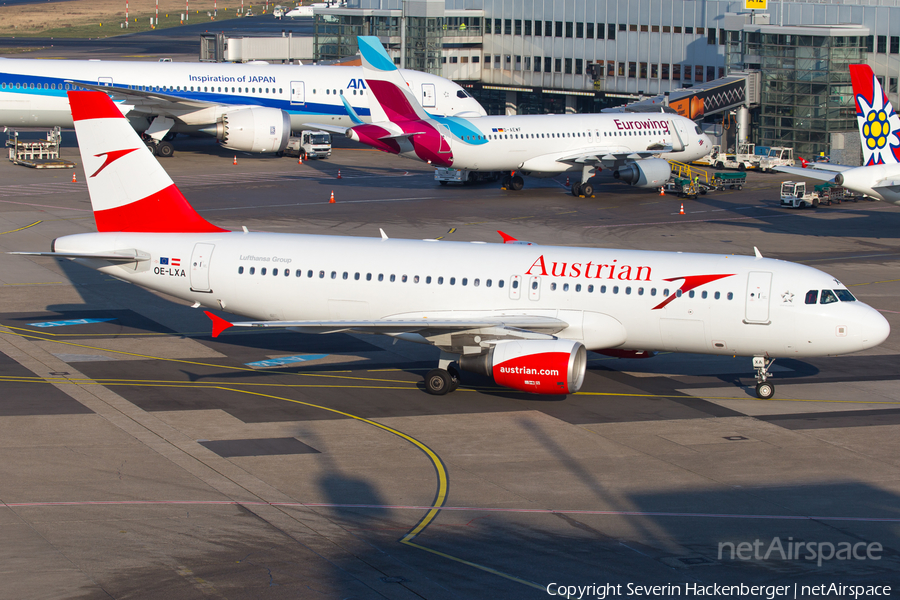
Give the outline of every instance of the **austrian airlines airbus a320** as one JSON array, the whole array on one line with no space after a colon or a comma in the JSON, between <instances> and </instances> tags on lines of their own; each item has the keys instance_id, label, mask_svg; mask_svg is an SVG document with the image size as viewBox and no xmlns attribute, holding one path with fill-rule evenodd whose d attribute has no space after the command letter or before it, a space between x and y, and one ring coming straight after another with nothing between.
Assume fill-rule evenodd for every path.
<instances>
[{"instance_id":1,"label":"austrian airlines airbus a320","mask_svg":"<svg viewBox=\"0 0 900 600\"><path fill-rule=\"evenodd\" d=\"M348 129L341 127L331 129L345 132L350 138L383 151L441 166L477 171L505 171L504 188L520 190L525 182L518 173L539 177L551 177L567 171L580 172L580 177L572 187L573 195L593 195L593 186L589 181L597 170L612 169L615 178L636 187L659 188L668 181L672 171L667 159L689 162L707 155L711 147L709 139L692 120L678 115L663 113L486 116L473 118L455 117L437 117L427 114L376 37L362 36L357 39L362 58L362 71L372 96L371 123L363 124L348 105L347 111L358 125Z\"/></svg>"},{"instance_id":2,"label":"austrian airlines airbus a320","mask_svg":"<svg viewBox=\"0 0 900 600\"><path fill-rule=\"evenodd\" d=\"M232 323L209 313L215 336L230 327L284 328L317 333L352 331L384 334L440 348L440 365L426 375L425 387L433 395L454 390L466 370L486 374L501 386L541 394L575 393L584 380L587 350L620 354L658 350L753 357L759 397L774 395L767 371L774 357L809 357L850 353L879 345L889 334L888 322L830 275L810 267L756 256L713 255L572 247L409 240L226 231L207 222L195 212L110 99L100 92L69 92L69 96L98 231L56 238L51 252L34 254L72 259L110 275L197 304L249 317L254 321Z\"/></svg>"}]
</instances>

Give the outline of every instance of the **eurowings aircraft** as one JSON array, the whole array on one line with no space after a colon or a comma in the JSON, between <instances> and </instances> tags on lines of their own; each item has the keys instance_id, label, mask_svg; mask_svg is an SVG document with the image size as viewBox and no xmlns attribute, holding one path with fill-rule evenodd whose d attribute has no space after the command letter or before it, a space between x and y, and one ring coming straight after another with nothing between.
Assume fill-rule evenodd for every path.
<instances>
[{"instance_id":1,"label":"eurowings aircraft","mask_svg":"<svg viewBox=\"0 0 900 600\"><path fill-rule=\"evenodd\" d=\"M660 188L672 175L668 159L690 162L706 155L711 147L710 140L693 121L682 116L664 113L484 116L477 118L458 116L436 117L425 112L376 37L357 37L362 59L364 76L374 98L370 124L359 123L349 129L337 128L352 139L390 153L440 166L477 171L501 171L509 173L502 182L507 189L520 190L525 183L520 174L547 178L568 171L580 172L581 176L571 188L574 195L591 195L594 187L589 181L597 170L612 169L616 179L637 187Z\"/></svg>"},{"instance_id":2,"label":"eurowings aircraft","mask_svg":"<svg viewBox=\"0 0 900 600\"><path fill-rule=\"evenodd\" d=\"M587 350L642 357L656 350L753 357L759 398L770 398L775 392L768 371L774 357L806 357L843 354L878 346L889 334L889 324L879 312L858 300L836 278L810 267L756 256L741 256L534 245L527 242L494 244L399 239L288 234L222 230L196 213L114 104L103 92L68 92L98 232L55 238L50 251L18 253L71 259L114 277L200 305L249 317L250 321L230 322L209 312L215 337L229 327L280 328L312 333L353 331L387 335L440 348L439 364L425 376L425 389L435 395L455 390L464 371L489 375L499 386L541 394L573 394L583 385Z\"/></svg>"},{"instance_id":3,"label":"eurowings aircraft","mask_svg":"<svg viewBox=\"0 0 900 600\"><path fill-rule=\"evenodd\" d=\"M175 150L170 140L177 133L204 133L215 136L226 149L250 152L278 152L284 150L292 130L313 129L322 124L353 125L343 105L345 100L362 119L369 119L371 98L360 67L340 66L246 64L12 59L0 59L0 126L21 127L73 127L66 94L69 89L99 89L110 94L137 131L146 133L145 140L159 156L171 156ZM410 90L421 99L429 113L437 115L479 116L486 114L480 104L456 83L434 75L413 71L402 71L410 83Z\"/></svg>"},{"instance_id":4,"label":"eurowings aircraft","mask_svg":"<svg viewBox=\"0 0 900 600\"><path fill-rule=\"evenodd\" d=\"M864 162L863 166L857 167L824 163L809 163L803 160L803 167L776 167L776 171L832 182L853 191L884 201L900 205L900 118L895 111L870 67L865 64L849 65L856 106Z\"/></svg>"}]
</instances>

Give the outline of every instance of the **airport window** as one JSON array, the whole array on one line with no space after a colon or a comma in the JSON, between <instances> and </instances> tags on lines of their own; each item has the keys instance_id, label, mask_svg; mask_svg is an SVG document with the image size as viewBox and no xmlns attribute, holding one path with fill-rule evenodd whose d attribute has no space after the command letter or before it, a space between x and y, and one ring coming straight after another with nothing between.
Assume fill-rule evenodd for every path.
<instances>
[{"instance_id":1,"label":"airport window","mask_svg":"<svg viewBox=\"0 0 900 600\"><path fill-rule=\"evenodd\" d=\"M547 37L551 37L553 34L553 22L551 21L544 21L544 35Z\"/></svg>"},{"instance_id":2,"label":"airport window","mask_svg":"<svg viewBox=\"0 0 900 600\"><path fill-rule=\"evenodd\" d=\"M552 72L552 64L551 66L552 58L550 57L545 57L544 60L544 72Z\"/></svg>"},{"instance_id":3,"label":"airport window","mask_svg":"<svg viewBox=\"0 0 900 600\"><path fill-rule=\"evenodd\" d=\"M408 279L408 276L405 274L401 276L401 281L402 283L406 283Z\"/></svg>"},{"instance_id":4,"label":"airport window","mask_svg":"<svg viewBox=\"0 0 900 600\"><path fill-rule=\"evenodd\" d=\"M515 68L516 71L521 71L522 69L522 58L520 55L516 55Z\"/></svg>"},{"instance_id":5,"label":"airport window","mask_svg":"<svg viewBox=\"0 0 900 600\"><path fill-rule=\"evenodd\" d=\"M238 274L243 274L244 270L244 268L243 266L239 266L238 270Z\"/></svg>"},{"instance_id":6,"label":"airport window","mask_svg":"<svg viewBox=\"0 0 900 600\"><path fill-rule=\"evenodd\" d=\"M494 68L498 70L501 66L500 55L494 55Z\"/></svg>"},{"instance_id":7,"label":"airport window","mask_svg":"<svg viewBox=\"0 0 900 600\"><path fill-rule=\"evenodd\" d=\"M633 32L637 32L638 31L638 27L637 24L633 24L629 25L629 31Z\"/></svg>"},{"instance_id":8,"label":"airport window","mask_svg":"<svg viewBox=\"0 0 900 600\"><path fill-rule=\"evenodd\" d=\"M507 36L508 35L512 34L512 20L510 19L505 19L504 24L504 32Z\"/></svg>"},{"instance_id":9,"label":"airport window","mask_svg":"<svg viewBox=\"0 0 900 600\"><path fill-rule=\"evenodd\" d=\"M576 23L575 26L575 37L578 38L583 38L584 36L584 23ZM570 25L572 25L567 23L567 30L569 26ZM570 37L572 36L567 36Z\"/></svg>"},{"instance_id":10,"label":"airport window","mask_svg":"<svg viewBox=\"0 0 900 600\"><path fill-rule=\"evenodd\" d=\"M565 37L568 38L572 38L573 36L573 23L571 22L566 22L565 25Z\"/></svg>"},{"instance_id":11,"label":"airport window","mask_svg":"<svg viewBox=\"0 0 900 600\"><path fill-rule=\"evenodd\" d=\"M458 62L458 57L454 56L451 56L449 62L453 64L459 63Z\"/></svg>"},{"instance_id":12,"label":"airport window","mask_svg":"<svg viewBox=\"0 0 900 600\"><path fill-rule=\"evenodd\" d=\"M543 22L541 21L535 21L534 24L534 35L537 36L542 36L542 26Z\"/></svg>"},{"instance_id":13,"label":"airport window","mask_svg":"<svg viewBox=\"0 0 900 600\"><path fill-rule=\"evenodd\" d=\"M274 277L278 275L278 268L274 268L272 273Z\"/></svg>"},{"instance_id":14,"label":"airport window","mask_svg":"<svg viewBox=\"0 0 900 600\"><path fill-rule=\"evenodd\" d=\"M690 65L685 65L683 69L684 79L688 81L691 80L692 76L692 70Z\"/></svg>"},{"instance_id":15,"label":"airport window","mask_svg":"<svg viewBox=\"0 0 900 600\"><path fill-rule=\"evenodd\" d=\"M633 78L637 77L636 76L637 70L637 63L635 62L629 62L628 65L628 77Z\"/></svg>"},{"instance_id":16,"label":"airport window","mask_svg":"<svg viewBox=\"0 0 900 600\"><path fill-rule=\"evenodd\" d=\"M900 53L900 36L890 36L890 54L896 54Z\"/></svg>"},{"instance_id":17,"label":"airport window","mask_svg":"<svg viewBox=\"0 0 900 600\"><path fill-rule=\"evenodd\" d=\"M485 64L490 64L491 62L491 56L489 55L485 55Z\"/></svg>"},{"instance_id":18,"label":"airport window","mask_svg":"<svg viewBox=\"0 0 900 600\"><path fill-rule=\"evenodd\" d=\"M682 33L682 27L680 26L673 26L673 33L679 34Z\"/></svg>"},{"instance_id":19,"label":"airport window","mask_svg":"<svg viewBox=\"0 0 900 600\"><path fill-rule=\"evenodd\" d=\"M717 43L716 34L716 30L713 28L709 28L707 31L707 45L714 45Z\"/></svg>"},{"instance_id":20,"label":"airport window","mask_svg":"<svg viewBox=\"0 0 900 600\"><path fill-rule=\"evenodd\" d=\"M672 80L673 80L677 81L681 79L681 65L677 64L673 65L672 66Z\"/></svg>"},{"instance_id":21,"label":"airport window","mask_svg":"<svg viewBox=\"0 0 900 600\"><path fill-rule=\"evenodd\" d=\"M391 274L389 280L391 282L395 282L396 278L396 276L395 274Z\"/></svg>"},{"instance_id":22,"label":"airport window","mask_svg":"<svg viewBox=\"0 0 900 600\"><path fill-rule=\"evenodd\" d=\"M567 74L572 74L572 72L573 62L571 58L566 58L565 61L565 71L563 71Z\"/></svg>"},{"instance_id":23,"label":"airport window","mask_svg":"<svg viewBox=\"0 0 900 600\"><path fill-rule=\"evenodd\" d=\"M645 62L641 62L640 65L639 73L640 78L645 79L647 78L648 72L648 68L647 70L648 64Z\"/></svg>"},{"instance_id":24,"label":"airport window","mask_svg":"<svg viewBox=\"0 0 900 600\"><path fill-rule=\"evenodd\" d=\"M531 57L527 55L524 59L524 70L527 71L531 70Z\"/></svg>"},{"instance_id":25,"label":"airport window","mask_svg":"<svg viewBox=\"0 0 900 600\"><path fill-rule=\"evenodd\" d=\"M506 70L510 70L511 60L511 55L505 55L505 62L506 66L505 68Z\"/></svg>"},{"instance_id":26,"label":"airport window","mask_svg":"<svg viewBox=\"0 0 900 600\"><path fill-rule=\"evenodd\" d=\"M877 52L882 54L887 53L887 37L883 35L879 35L877 38Z\"/></svg>"},{"instance_id":27,"label":"airport window","mask_svg":"<svg viewBox=\"0 0 900 600\"><path fill-rule=\"evenodd\" d=\"M555 72L557 72L558 73L562 71L562 59L557 58L556 60L555 58Z\"/></svg>"},{"instance_id":28,"label":"airport window","mask_svg":"<svg viewBox=\"0 0 900 600\"><path fill-rule=\"evenodd\" d=\"M561 21L556 21L555 24L555 37L563 37L563 22Z\"/></svg>"},{"instance_id":29,"label":"airport window","mask_svg":"<svg viewBox=\"0 0 900 600\"><path fill-rule=\"evenodd\" d=\"M653 62L650 66L650 78L654 79L658 79L659 73L658 64L654 63Z\"/></svg>"},{"instance_id":30,"label":"airport window","mask_svg":"<svg viewBox=\"0 0 900 600\"><path fill-rule=\"evenodd\" d=\"M504 280L498 280L498 286L499 288L503 288L505 284Z\"/></svg>"},{"instance_id":31,"label":"airport window","mask_svg":"<svg viewBox=\"0 0 900 600\"><path fill-rule=\"evenodd\" d=\"M579 58L575 60L575 74L578 75L582 75L583 73L583 59Z\"/></svg>"},{"instance_id":32,"label":"airport window","mask_svg":"<svg viewBox=\"0 0 900 600\"><path fill-rule=\"evenodd\" d=\"M661 78L664 80L669 80L670 78L670 65L668 64L662 64L661 67Z\"/></svg>"},{"instance_id":33,"label":"airport window","mask_svg":"<svg viewBox=\"0 0 900 600\"><path fill-rule=\"evenodd\" d=\"M480 61L480 56L476 55L471 57L471 62L474 63L479 63Z\"/></svg>"},{"instance_id":34,"label":"airport window","mask_svg":"<svg viewBox=\"0 0 900 600\"><path fill-rule=\"evenodd\" d=\"M715 67L713 66L707 66L706 71L706 80L709 81L713 81L715 78Z\"/></svg>"},{"instance_id":35,"label":"airport window","mask_svg":"<svg viewBox=\"0 0 900 600\"><path fill-rule=\"evenodd\" d=\"M520 19L516 19L515 22L515 26L514 31L515 35L522 35L522 20Z\"/></svg>"},{"instance_id":36,"label":"airport window","mask_svg":"<svg viewBox=\"0 0 900 600\"><path fill-rule=\"evenodd\" d=\"M698 82L703 82L703 66L701 65L696 65L695 68L695 81Z\"/></svg>"},{"instance_id":37,"label":"airport window","mask_svg":"<svg viewBox=\"0 0 900 600\"><path fill-rule=\"evenodd\" d=\"M694 33L693 28L692 26L685 26L684 29L684 33L687 34L692 34Z\"/></svg>"},{"instance_id":38,"label":"airport window","mask_svg":"<svg viewBox=\"0 0 900 600\"><path fill-rule=\"evenodd\" d=\"M524 25L524 35L532 35L532 29L533 21L529 20L525 20Z\"/></svg>"},{"instance_id":39,"label":"airport window","mask_svg":"<svg viewBox=\"0 0 900 600\"><path fill-rule=\"evenodd\" d=\"M585 37L589 39L593 39L594 37L594 23L592 22L590 23L586 23L586 32Z\"/></svg>"}]
</instances>

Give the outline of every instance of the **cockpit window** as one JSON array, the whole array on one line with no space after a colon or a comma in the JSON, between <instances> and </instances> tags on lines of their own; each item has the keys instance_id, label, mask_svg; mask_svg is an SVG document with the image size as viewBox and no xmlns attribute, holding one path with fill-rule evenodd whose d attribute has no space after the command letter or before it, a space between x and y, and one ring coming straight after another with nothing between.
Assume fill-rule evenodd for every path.
<instances>
[{"instance_id":1,"label":"cockpit window","mask_svg":"<svg viewBox=\"0 0 900 600\"><path fill-rule=\"evenodd\" d=\"M695 125L695 132L698 134L702 134L702 131L700 127Z\"/></svg>"},{"instance_id":2,"label":"cockpit window","mask_svg":"<svg viewBox=\"0 0 900 600\"><path fill-rule=\"evenodd\" d=\"M837 296L840 301L845 302L849 302L856 301L856 299L849 290L845 289L837 289L833 291Z\"/></svg>"},{"instance_id":3,"label":"cockpit window","mask_svg":"<svg viewBox=\"0 0 900 600\"><path fill-rule=\"evenodd\" d=\"M467 94L462 90L457 90L456 94L458 98L466 98Z\"/></svg>"},{"instance_id":4,"label":"cockpit window","mask_svg":"<svg viewBox=\"0 0 900 600\"><path fill-rule=\"evenodd\" d=\"M827 304L831 303L838 302L838 298L833 291L829 290L822 290L820 301L820 304Z\"/></svg>"},{"instance_id":5,"label":"cockpit window","mask_svg":"<svg viewBox=\"0 0 900 600\"><path fill-rule=\"evenodd\" d=\"M805 304L816 304L818 297L818 290L811 290L806 293Z\"/></svg>"}]
</instances>

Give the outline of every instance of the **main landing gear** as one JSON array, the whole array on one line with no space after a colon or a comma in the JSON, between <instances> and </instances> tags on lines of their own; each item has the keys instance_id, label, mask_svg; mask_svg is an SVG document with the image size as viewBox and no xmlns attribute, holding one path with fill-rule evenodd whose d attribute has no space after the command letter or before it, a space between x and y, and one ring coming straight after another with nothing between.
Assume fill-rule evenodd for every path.
<instances>
[{"instance_id":1,"label":"main landing gear","mask_svg":"<svg viewBox=\"0 0 900 600\"><path fill-rule=\"evenodd\" d=\"M517 175L513 174L507 175L503 177L502 183L502 187L508 190L519 191L524 187L524 180L521 176Z\"/></svg>"},{"instance_id":2,"label":"main landing gear","mask_svg":"<svg viewBox=\"0 0 900 600\"><path fill-rule=\"evenodd\" d=\"M770 359L763 356L753 357L753 366L756 371L756 381L757 379L756 392L759 399L769 399L773 397L775 389L773 384L767 381L769 376L768 371L774 361L774 358Z\"/></svg>"},{"instance_id":3,"label":"main landing gear","mask_svg":"<svg viewBox=\"0 0 900 600\"><path fill-rule=\"evenodd\" d=\"M581 181L572 184L571 189L573 196L580 197L578 196L590 197L593 195L594 191L593 185L588 181L593 177L596 168L592 165L584 164L582 170Z\"/></svg>"},{"instance_id":4,"label":"main landing gear","mask_svg":"<svg viewBox=\"0 0 900 600\"><path fill-rule=\"evenodd\" d=\"M426 375L423 382L426 391L430 394L440 396L456 390L460 384L460 373L455 361L457 357L455 355L442 351L440 356L438 368L430 370Z\"/></svg>"}]
</instances>

